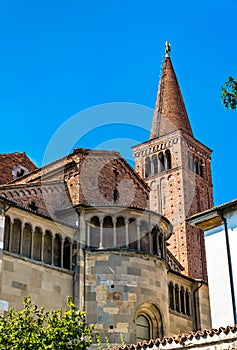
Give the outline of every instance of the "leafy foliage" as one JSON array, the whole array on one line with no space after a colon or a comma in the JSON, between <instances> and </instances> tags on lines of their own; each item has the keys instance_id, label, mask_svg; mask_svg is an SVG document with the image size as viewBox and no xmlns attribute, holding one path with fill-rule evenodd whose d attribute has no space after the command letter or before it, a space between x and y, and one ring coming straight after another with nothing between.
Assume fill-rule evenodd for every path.
<instances>
[{"instance_id":1,"label":"leafy foliage","mask_svg":"<svg viewBox=\"0 0 237 350\"><path fill-rule=\"evenodd\" d=\"M222 103L226 109L236 109L237 105L237 78L232 78L234 77L229 76L227 81L224 83L224 87L221 88L222 92L221 96L222 100Z\"/></svg>"},{"instance_id":2,"label":"leafy foliage","mask_svg":"<svg viewBox=\"0 0 237 350\"><path fill-rule=\"evenodd\" d=\"M99 334L96 334L96 339L98 347L98 350L103 350L103 348L100 336Z\"/></svg>"},{"instance_id":3,"label":"leafy foliage","mask_svg":"<svg viewBox=\"0 0 237 350\"><path fill-rule=\"evenodd\" d=\"M109 338L107 337L105 337L105 341L106 349L103 349L103 348L100 335L98 334L96 334L96 340L98 348L98 350L107 350L111 349L111 344L109 342ZM120 338L122 346L126 346L125 338L123 334L121 332L120 334Z\"/></svg>"},{"instance_id":4,"label":"leafy foliage","mask_svg":"<svg viewBox=\"0 0 237 350\"><path fill-rule=\"evenodd\" d=\"M52 310L46 313L43 307L39 309L36 305L32 303L30 296L23 299L24 309L20 311L16 311L12 308L8 313L6 318L0 317L0 350L43 350L47 349L54 350L72 350L76 349L83 350L87 349L92 343L92 336L93 327L87 326L85 319L85 313L77 310L70 297L68 300L68 308L66 311L62 311L62 309Z\"/></svg>"},{"instance_id":5,"label":"leafy foliage","mask_svg":"<svg viewBox=\"0 0 237 350\"><path fill-rule=\"evenodd\" d=\"M120 339L123 346L127 345L126 344L124 335L121 333L120 334Z\"/></svg>"}]
</instances>

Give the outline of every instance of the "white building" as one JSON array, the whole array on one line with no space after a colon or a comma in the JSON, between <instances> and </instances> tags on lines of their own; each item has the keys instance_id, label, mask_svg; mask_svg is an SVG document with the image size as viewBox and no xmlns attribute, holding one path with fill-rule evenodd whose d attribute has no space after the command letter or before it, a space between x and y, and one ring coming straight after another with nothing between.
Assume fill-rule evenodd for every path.
<instances>
[{"instance_id":1,"label":"white building","mask_svg":"<svg viewBox=\"0 0 237 350\"><path fill-rule=\"evenodd\" d=\"M237 199L216 207L191 217L187 221L192 225L193 225L205 231L205 240L207 264L210 299L212 322L212 327L218 327L226 325L232 325L237 323L236 309L237 289Z\"/></svg>"}]
</instances>

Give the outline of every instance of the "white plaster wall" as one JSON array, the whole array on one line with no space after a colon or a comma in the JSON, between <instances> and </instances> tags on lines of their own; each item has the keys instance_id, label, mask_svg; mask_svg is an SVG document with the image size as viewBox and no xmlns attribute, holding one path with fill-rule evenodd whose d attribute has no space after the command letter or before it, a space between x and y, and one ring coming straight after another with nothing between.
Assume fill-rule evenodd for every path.
<instances>
[{"instance_id":1,"label":"white plaster wall","mask_svg":"<svg viewBox=\"0 0 237 350\"><path fill-rule=\"evenodd\" d=\"M209 287L212 322L212 327L216 328L229 325L232 326L234 323L232 303L230 288L229 271L228 266L225 235L224 226L218 227L205 233L205 240L207 260L208 279ZM229 238L231 255L233 273L235 293L237 301L237 224L237 212L235 211L225 215L227 220Z\"/></svg>"}]
</instances>

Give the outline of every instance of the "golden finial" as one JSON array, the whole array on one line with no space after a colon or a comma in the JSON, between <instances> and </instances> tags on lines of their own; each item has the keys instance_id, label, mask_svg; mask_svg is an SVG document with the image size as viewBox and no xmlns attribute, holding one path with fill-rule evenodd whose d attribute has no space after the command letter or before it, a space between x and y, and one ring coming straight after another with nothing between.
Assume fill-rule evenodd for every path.
<instances>
[{"instance_id":1,"label":"golden finial","mask_svg":"<svg viewBox=\"0 0 237 350\"><path fill-rule=\"evenodd\" d=\"M169 42L167 40L165 43L165 50L166 56L170 56L169 55L171 51L171 46Z\"/></svg>"}]
</instances>

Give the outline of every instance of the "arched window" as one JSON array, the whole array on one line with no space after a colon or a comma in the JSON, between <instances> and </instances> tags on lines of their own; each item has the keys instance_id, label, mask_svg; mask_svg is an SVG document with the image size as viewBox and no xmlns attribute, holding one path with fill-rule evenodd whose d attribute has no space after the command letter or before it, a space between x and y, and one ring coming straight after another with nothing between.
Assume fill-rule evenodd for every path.
<instances>
[{"instance_id":1,"label":"arched window","mask_svg":"<svg viewBox=\"0 0 237 350\"><path fill-rule=\"evenodd\" d=\"M70 268L71 255L70 242L68 238L66 237L64 241L63 254L63 266L64 268L69 270Z\"/></svg>"},{"instance_id":2,"label":"arched window","mask_svg":"<svg viewBox=\"0 0 237 350\"><path fill-rule=\"evenodd\" d=\"M43 261L47 264L51 264L52 262L52 236L51 234L47 229L44 236L44 240L43 257Z\"/></svg>"},{"instance_id":3,"label":"arched window","mask_svg":"<svg viewBox=\"0 0 237 350\"><path fill-rule=\"evenodd\" d=\"M190 308L190 294L187 288L185 294L186 308L186 313L189 317L191 315Z\"/></svg>"},{"instance_id":4,"label":"arched window","mask_svg":"<svg viewBox=\"0 0 237 350\"><path fill-rule=\"evenodd\" d=\"M170 282L168 287L169 291L169 305L170 309L174 310L174 286L172 282Z\"/></svg>"},{"instance_id":5,"label":"arched window","mask_svg":"<svg viewBox=\"0 0 237 350\"><path fill-rule=\"evenodd\" d=\"M145 162L145 177L149 177L151 174L151 162L149 157L146 157Z\"/></svg>"},{"instance_id":6,"label":"arched window","mask_svg":"<svg viewBox=\"0 0 237 350\"><path fill-rule=\"evenodd\" d=\"M98 217L96 216L95 216L91 218L90 223L90 247L94 248L98 248L100 245L100 221Z\"/></svg>"},{"instance_id":7,"label":"arched window","mask_svg":"<svg viewBox=\"0 0 237 350\"><path fill-rule=\"evenodd\" d=\"M143 315L139 315L136 320L136 326L137 342L141 342L144 340L149 340L151 339L150 324L148 318Z\"/></svg>"},{"instance_id":8,"label":"arched window","mask_svg":"<svg viewBox=\"0 0 237 350\"><path fill-rule=\"evenodd\" d=\"M196 174L202 177L203 177L203 161L201 159L197 158L192 155L189 154L188 157L188 166L189 170L193 171Z\"/></svg>"},{"instance_id":9,"label":"arched window","mask_svg":"<svg viewBox=\"0 0 237 350\"><path fill-rule=\"evenodd\" d=\"M166 150L165 153L165 166L166 164L165 168L168 170L172 168L171 155L170 150Z\"/></svg>"},{"instance_id":10,"label":"arched window","mask_svg":"<svg viewBox=\"0 0 237 350\"><path fill-rule=\"evenodd\" d=\"M41 249L42 233L41 229L38 227L36 227L34 232L34 236L33 253L33 259L39 261L41 260Z\"/></svg>"},{"instance_id":11,"label":"arched window","mask_svg":"<svg viewBox=\"0 0 237 350\"><path fill-rule=\"evenodd\" d=\"M159 250L161 258L164 258L165 257L164 246L164 236L161 232L159 235L158 242L159 240Z\"/></svg>"},{"instance_id":12,"label":"arched window","mask_svg":"<svg viewBox=\"0 0 237 350\"><path fill-rule=\"evenodd\" d=\"M14 253L19 254L20 252L20 246L21 230L21 226L22 224L20 220L19 219L15 219L13 224L12 233L11 247L11 252Z\"/></svg>"},{"instance_id":13,"label":"arched window","mask_svg":"<svg viewBox=\"0 0 237 350\"><path fill-rule=\"evenodd\" d=\"M112 248L113 246L114 238L113 221L111 216L105 216L103 220L103 248Z\"/></svg>"},{"instance_id":14,"label":"arched window","mask_svg":"<svg viewBox=\"0 0 237 350\"><path fill-rule=\"evenodd\" d=\"M141 251L148 252L150 251L149 246L150 246L149 242L149 238L148 223L144 220L142 220L140 224L140 247Z\"/></svg>"},{"instance_id":15,"label":"arched window","mask_svg":"<svg viewBox=\"0 0 237 350\"><path fill-rule=\"evenodd\" d=\"M126 232L125 221L124 217L118 217L116 221L116 231L117 247L120 248L126 248Z\"/></svg>"},{"instance_id":16,"label":"arched window","mask_svg":"<svg viewBox=\"0 0 237 350\"><path fill-rule=\"evenodd\" d=\"M189 170L193 171L194 169L194 160L192 155L190 153L188 156L188 166Z\"/></svg>"},{"instance_id":17,"label":"arched window","mask_svg":"<svg viewBox=\"0 0 237 350\"><path fill-rule=\"evenodd\" d=\"M181 313L185 314L185 293L183 285L180 290L180 299Z\"/></svg>"},{"instance_id":18,"label":"arched window","mask_svg":"<svg viewBox=\"0 0 237 350\"><path fill-rule=\"evenodd\" d=\"M54 265L58 267L61 267L61 238L57 233L54 238Z\"/></svg>"},{"instance_id":19,"label":"arched window","mask_svg":"<svg viewBox=\"0 0 237 350\"><path fill-rule=\"evenodd\" d=\"M159 164L158 165L159 172L163 172L165 169L164 156L163 152L160 152L158 155Z\"/></svg>"},{"instance_id":20,"label":"arched window","mask_svg":"<svg viewBox=\"0 0 237 350\"><path fill-rule=\"evenodd\" d=\"M130 218L128 221L128 231L129 245L129 249L137 250L137 224L135 219L134 218Z\"/></svg>"},{"instance_id":21,"label":"arched window","mask_svg":"<svg viewBox=\"0 0 237 350\"><path fill-rule=\"evenodd\" d=\"M201 159L199 162L199 174L202 178L203 176L203 162Z\"/></svg>"},{"instance_id":22,"label":"arched window","mask_svg":"<svg viewBox=\"0 0 237 350\"><path fill-rule=\"evenodd\" d=\"M199 164L198 159L195 159L194 162L194 171L198 176L199 174Z\"/></svg>"},{"instance_id":23,"label":"arched window","mask_svg":"<svg viewBox=\"0 0 237 350\"><path fill-rule=\"evenodd\" d=\"M152 251L154 255L159 255L158 246L158 234L159 230L157 226L158 225L155 225L152 230L151 232L152 242Z\"/></svg>"},{"instance_id":24,"label":"arched window","mask_svg":"<svg viewBox=\"0 0 237 350\"><path fill-rule=\"evenodd\" d=\"M161 314L158 308L155 304L150 302L147 302L143 304L138 308L136 319L136 337L137 342L141 342L144 340L148 340L152 339L161 338L163 337L163 327Z\"/></svg>"},{"instance_id":25,"label":"arched window","mask_svg":"<svg viewBox=\"0 0 237 350\"><path fill-rule=\"evenodd\" d=\"M180 312L180 296L179 291L179 287L176 283L175 288L175 310L178 312Z\"/></svg>"},{"instance_id":26,"label":"arched window","mask_svg":"<svg viewBox=\"0 0 237 350\"><path fill-rule=\"evenodd\" d=\"M4 250L9 251L10 234L11 222L10 217L8 216L6 216L5 220L4 237Z\"/></svg>"},{"instance_id":27,"label":"arched window","mask_svg":"<svg viewBox=\"0 0 237 350\"><path fill-rule=\"evenodd\" d=\"M23 238L22 251L22 255L28 258L32 257L31 256L31 252L32 236L32 228L30 224L26 223L23 230Z\"/></svg>"},{"instance_id":28,"label":"arched window","mask_svg":"<svg viewBox=\"0 0 237 350\"><path fill-rule=\"evenodd\" d=\"M158 162L157 155L153 155L152 158L152 162L154 174L157 174L158 172Z\"/></svg>"}]
</instances>

